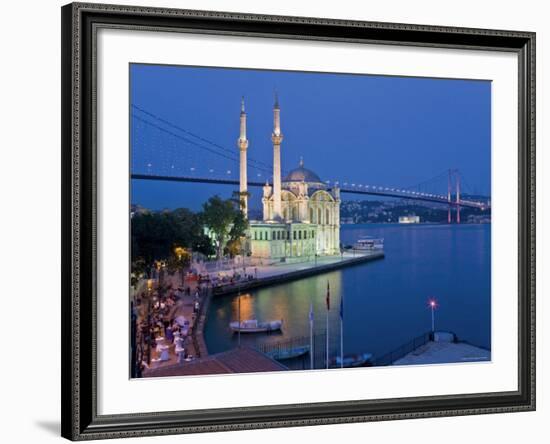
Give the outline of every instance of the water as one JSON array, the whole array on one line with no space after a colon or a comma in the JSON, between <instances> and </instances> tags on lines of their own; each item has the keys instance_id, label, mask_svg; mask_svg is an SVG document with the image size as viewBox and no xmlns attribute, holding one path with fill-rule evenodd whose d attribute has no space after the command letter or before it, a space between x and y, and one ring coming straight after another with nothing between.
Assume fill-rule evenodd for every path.
<instances>
[{"instance_id":1,"label":"water","mask_svg":"<svg viewBox=\"0 0 550 444\"><path fill-rule=\"evenodd\" d=\"M427 301L433 297L439 305L435 313L435 330L453 331L460 339L490 349L491 339L491 292L490 283L491 225L422 225L370 224L366 225L344 225L341 230L341 240L344 245L354 243L359 237L367 235L385 238L385 259L245 293L241 296L241 318L263 320L284 319L283 332L266 335L241 335L241 343L251 345L256 342L271 343L301 336L309 337L308 315L311 301L314 305L314 334L324 334L326 327L326 286L330 282L329 336L331 356L340 352L340 300L344 294L344 354L368 352L381 356L397 348L431 329L431 313ZM237 347L237 336L228 329L229 322L238 318L238 299L235 295L213 298L205 331L206 341L210 354Z\"/></svg>"}]
</instances>

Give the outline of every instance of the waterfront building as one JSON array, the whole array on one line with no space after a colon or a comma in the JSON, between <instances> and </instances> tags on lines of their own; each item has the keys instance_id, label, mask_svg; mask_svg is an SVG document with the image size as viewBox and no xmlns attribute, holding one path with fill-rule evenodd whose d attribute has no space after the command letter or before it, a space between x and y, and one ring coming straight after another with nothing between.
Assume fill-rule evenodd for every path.
<instances>
[{"instance_id":1,"label":"waterfront building","mask_svg":"<svg viewBox=\"0 0 550 444\"><path fill-rule=\"evenodd\" d=\"M263 220L250 220L248 237L250 252L253 257L280 260L285 262L307 260L319 256L340 254L340 191L337 185L330 190L317 174L304 166L304 162L302 158L298 167L292 170L283 178L281 172L281 148L283 137L281 129L280 107L276 96L273 111L274 120L272 137L273 149L273 184L266 183L263 189L262 203L263 207ZM240 191L243 201L243 211L247 214L246 165L246 152L248 144L246 137L246 115L242 101L241 110L240 136L238 142L240 153Z\"/></svg>"},{"instance_id":2,"label":"waterfront building","mask_svg":"<svg viewBox=\"0 0 550 444\"><path fill-rule=\"evenodd\" d=\"M409 215L407 216L400 216L399 219L399 223L402 224L413 224L420 223L420 217L415 215Z\"/></svg>"}]
</instances>

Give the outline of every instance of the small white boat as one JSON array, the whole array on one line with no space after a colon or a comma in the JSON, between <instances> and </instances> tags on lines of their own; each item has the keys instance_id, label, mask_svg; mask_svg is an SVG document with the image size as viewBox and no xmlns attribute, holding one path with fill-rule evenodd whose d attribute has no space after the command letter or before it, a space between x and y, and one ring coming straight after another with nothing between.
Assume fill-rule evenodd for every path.
<instances>
[{"instance_id":1,"label":"small white boat","mask_svg":"<svg viewBox=\"0 0 550 444\"><path fill-rule=\"evenodd\" d=\"M250 333L257 333L264 332L277 331L281 329L284 320L277 320L266 322L259 322L255 318L250 320L244 320L239 323L238 321L230 322L229 326L233 332Z\"/></svg>"},{"instance_id":2,"label":"small white boat","mask_svg":"<svg viewBox=\"0 0 550 444\"><path fill-rule=\"evenodd\" d=\"M310 348L307 344L305 346L289 348L289 349L274 350L266 353L270 358L277 360L285 360L294 358L305 355L305 354L309 353Z\"/></svg>"},{"instance_id":3,"label":"small white boat","mask_svg":"<svg viewBox=\"0 0 550 444\"><path fill-rule=\"evenodd\" d=\"M384 238L375 238L368 236L367 237L363 237L357 240L352 249L359 250L382 250L384 247Z\"/></svg>"},{"instance_id":4,"label":"small white boat","mask_svg":"<svg viewBox=\"0 0 550 444\"><path fill-rule=\"evenodd\" d=\"M372 365L372 361L373 355L370 353L361 353L363 354L351 355L345 355L343 358L343 368L360 367ZM334 368L338 368L342 367L341 363L342 361L340 356L338 356L331 360L330 367Z\"/></svg>"}]
</instances>

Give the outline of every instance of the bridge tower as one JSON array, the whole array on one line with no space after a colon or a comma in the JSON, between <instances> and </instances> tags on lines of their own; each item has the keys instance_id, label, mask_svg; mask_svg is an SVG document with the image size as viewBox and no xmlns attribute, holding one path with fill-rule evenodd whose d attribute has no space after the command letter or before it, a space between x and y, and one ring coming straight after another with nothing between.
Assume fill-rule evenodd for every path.
<instances>
[{"instance_id":1,"label":"bridge tower","mask_svg":"<svg viewBox=\"0 0 550 444\"><path fill-rule=\"evenodd\" d=\"M242 210L245 217L247 217L248 203L247 180L247 149L249 144L246 133L246 124L247 116L245 110L244 96L241 100L240 127L240 136L237 142L240 153L240 164L239 189L240 199L243 204Z\"/></svg>"},{"instance_id":2,"label":"bridge tower","mask_svg":"<svg viewBox=\"0 0 550 444\"><path fill-rule=\"evenodd\" d=\"M274 116L272 137L273 149L273 219L278 220L282 219L281 198L281 143L283 139L283 136L281 132L280 119L280 110L277 93L275 91L275 99L273 111L273 118Z\"/></svg>"},{"instance_id":3,"label":"bridge tower","mask_svg":"<svg viewBox=\"0 0 550 444\"><path fill-rule=\"evenodd\" d=\"M451 213L451 190L452 172L450 168L448 171L448 190L447 199L449 203L448 208L448 224L451 224L452 220Z\"/></svg>"},{"instance_id":4,"label":"bridge tower","mask_svg":"<svg viewBox=\"0 0 550 444\"><path fill-rule=\"evenodd\" d=\"M460 224L460 175L458 170L455 170L456 184L456 204L457 204L456 208L457 216L457 221L456 219L457 224Z\"/></svg>"}]
</instances>

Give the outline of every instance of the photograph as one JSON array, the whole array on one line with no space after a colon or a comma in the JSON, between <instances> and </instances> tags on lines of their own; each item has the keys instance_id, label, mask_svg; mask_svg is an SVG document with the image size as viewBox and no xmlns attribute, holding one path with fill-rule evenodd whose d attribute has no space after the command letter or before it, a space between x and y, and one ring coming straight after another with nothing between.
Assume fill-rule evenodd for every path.
<instances>
[{"instance_id":1,"label":"photograph","mask_svg":"<svg viewBox=\"0 0 550 444\"><path fill-rule=\"evenodd\" d=\"M351 371L360 367L491 364L491 144L492 82L488 79L434 78L347 73L129 63L129 194L130 258L128 285L128 321L130 333L129 378L178 377L290 371Z\"/></svg>"}]
</instances>

